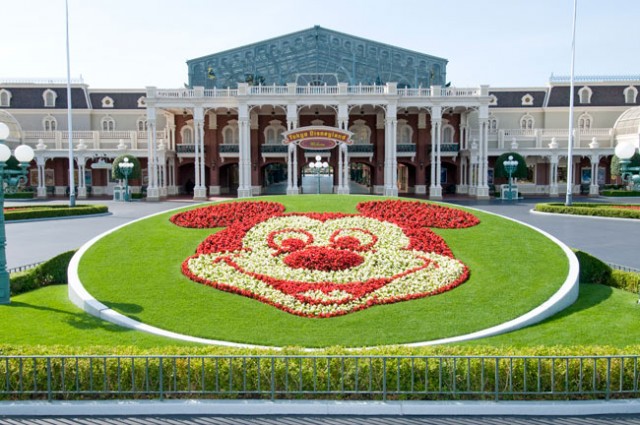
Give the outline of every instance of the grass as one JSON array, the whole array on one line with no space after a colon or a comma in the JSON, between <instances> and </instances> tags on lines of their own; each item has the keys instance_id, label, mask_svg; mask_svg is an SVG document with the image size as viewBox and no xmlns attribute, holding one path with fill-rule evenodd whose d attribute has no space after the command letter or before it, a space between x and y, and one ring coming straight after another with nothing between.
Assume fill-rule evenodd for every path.
<instances>
[{"instance_id":1,"label":"grass","mask_svg":"<svg viewBox=\"0 0 640 425\"><path fill-rule=\"evenodd\" d=\"M311 319L294 316L254 300L212 289L191 281L181 274L180 265L212 230L178 228L169 222L170 213L159 215L126 227L106 237L88 251L80 263L80 277L90 293L105 304L126 315L164 329L200 337L260 345L322 347L339 345L353 347L394 344L428 340L463 334L504 322L523 314L549 298L563 282L568 270L568 263L560 248L533 230L502 218L475 211L482 223L474 228L451 230L437 230L446 240L456 257L469 266L472 275L466 283L452 291L434 297L376 307L344 316L327 319ZM260 199L284 203L288 211L321 211L356 212L355 205L364 199L381 200L381 197L333 196L261 197Z\"/></svg>"},{"instance_id":2,"label":"grass","mask_svg":"<svg viewBox=\"0 0 640 425\"><path fill-rule=\"evenodd\" d=\"M54 285L13 297L10 305L0 306L0 339L1 343L0 352L6 353L9 349L19 353L103 353L108 354L133 352L164 353L182 353L192 350L195 345L176 341L126 329L100 320L81 311L67 299L67 285ZM511 333L455 345L456 352L461 355L478 347L485 347L488 352L526 352L531 355L560 347L581 347L575 354L598 351L602 354L624 351L625 347L635 346L640 339L640 307L637 303L638 295L598 284L581 284L579 299L571 307L539 324ZM207 352L231 352L234 350L209 348ZM410 351L418 354L418 348Z\"/></svg>"}]
</instances>

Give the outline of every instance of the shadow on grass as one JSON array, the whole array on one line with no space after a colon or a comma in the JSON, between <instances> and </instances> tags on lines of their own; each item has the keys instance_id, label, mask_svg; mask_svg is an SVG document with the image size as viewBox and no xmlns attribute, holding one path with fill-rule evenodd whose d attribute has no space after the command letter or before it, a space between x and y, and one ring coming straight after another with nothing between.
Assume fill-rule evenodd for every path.
<instances>
[{"instance_id":1,"label":"shadow on grass","mask_svg":"<svg viewBox=\"0 0 640 425\"><path fill-rule=\"evenodd\" d=\"M120 333L133 331L132 330L100 319L83 312L76 313L60 309L22 302L17 301L10 304L11 308L22 308L50 312L58 315L59 321L67 324L79 330L95 330L99 329L111 332L116 332Z\"/></svg>"},{"instance_id":2,"label":"shadow on grass","mask_svg":"<svg viewBox=\"0 0 640 425\"><path fill-rule=\"evenodd\" d=\"M138 304L124 303L108 303L108 306L114 310L124 314L129 315L140 313L145 309Z\"/></svg>"},{"instance_id":3,"label":"shadow on grass","mask_svg":"<svg viewBox=\"0 0 640 425\"><path fill-rule=\"evenodd\" d=\"M565 309L540 323L544 323L577 314L595 307L600 304L603 303L613 295L613 288L602 284L580 283L580 293L575 303Z\"/></svg>"}]
</instances>

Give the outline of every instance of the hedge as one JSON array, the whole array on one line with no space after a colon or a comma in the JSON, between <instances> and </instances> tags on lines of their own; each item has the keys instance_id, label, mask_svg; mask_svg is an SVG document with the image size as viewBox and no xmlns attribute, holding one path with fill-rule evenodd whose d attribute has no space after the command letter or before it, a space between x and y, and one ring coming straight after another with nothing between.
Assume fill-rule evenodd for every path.
<instances>
[{"instance_id":1,"label":"hedge","mask_svg":"<svg viewBox=\"0 0 640 425\"><path fill-rule=\"evenodd\" d=\"M104 205L76 205L74 208L67 205L60 205L38 206L26 205L19 207L13 207L5 208L4 212L6 221L32 219L86 215L100 214L108 212L108 207Z\"/></svg>"},{"instance_id":2,"label":"hedge","mask_svg":"<svg viewBox=\"0 0 640 425\"><path fill-rule=\"evenodd\" d=\"M75 254L75 249L61 254L29 270L11 274L10 283L11 295L13 296L49 285L58 284L66 284L68 280L67 275L67 269L72 256Z\"/></svg>"},{"instance_id":3,"label":"hedge","mask_svg":"<svg viewBox=\"0 0 640 425\"><path fill-rule=\"evenodd\" d=\"M28 191L25 192L7 193L4 194L4 198L7 199L33 199L34 195L34 192Z\"/></svg>"},{"instance_id":4,"label":"hedge","mask_svg":"<svg viewBox=\"0 0 640 425\"><path fill-rule=\"evenodd\" d=\"M25 358L7 358L0 360L0 399L17 400L44 398L67 400L93 398L207 398L244 399L248 398L368 400L385 398L391 400L488 399L492 400L634 398L639 397L637 356L615 357L609 352L596 359L581 352L577 357L571 349L549 349L545 354L521 353L516 356L504 353L504 348L477 347L463 350L452 348L401 349L397 348L363 351L358 358L351 352L330 350L311 354L290 349L283 353L265 353L251 354L248 350L223 348L237 353L230 355L204 354L211 350L182 349L180 354L142 357L146 354L134 348L123 357L107 356L87 357L29 356ZM16 350L6 346L14 356Z\"/></svg>"},{"instance_id":5,"label":"hedge","mask_svg":"<svg viewBox=\"0 0 640 425\"><path fill-rule=\"evenodd\" d=\"M630 272L612 269L611 267L597 258L590 255L582 251L574 250L579 262L580 268L579 279L580 283L588 283L601 284L624 290L629 292L636 293L640 292L640 273Z\"/></svg>"},{"instance_id":6,"label":"hedge","mask_svg":"<svg viewBox=\"0 0 640 425\"><path fill-rule=\"evenodd\" d=\"M640 192L638 191L626 190L605 190L601 192L602 197L603 196L614 197L640 197Z\"/></svg>"},{"instance_id":7,"label":"hedge","mask_svg":"<svg viewBox=\"0 0 640 425\"><path fill-rule=\"evenodd\" d=\"M614 208L612 207L629 206L635 206L631 204L605 204L607 205L592 203L574 203L570 206L566 206L561 203L543 203L541 204L536 204L535 211L564 214L610 217L625 218L640 219L640 209L618 208Z\"/></svg>"}]
</instances>

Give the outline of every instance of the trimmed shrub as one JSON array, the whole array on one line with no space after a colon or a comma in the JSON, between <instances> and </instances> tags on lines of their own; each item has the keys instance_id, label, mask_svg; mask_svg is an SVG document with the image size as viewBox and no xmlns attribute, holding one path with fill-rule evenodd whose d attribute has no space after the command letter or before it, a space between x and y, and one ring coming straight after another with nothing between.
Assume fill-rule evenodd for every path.
<instances>
[{"instance_id":1,"label":"trimmed shrub","mask_svg":"<svg viewBox=\"0 0 640 425\"><path fill-rule=\"evenodd\" d=\"M610 190L605 190L601 192L601 195L611 197L640 197L640 192L638 191L627 190L621 189L623 190L617 190L614 189Z\"/></svg>"},{"instance_id":2,"label":"trimmed shrub","mask_svg":"<svg viewBox=\"0 0 640 425\"><path fill-rule=\"evenodd\" d=\"M25 207L5 208L5 221L16 220L46 218L85 215L99 214L108 212L108 207L104 205L78 205L72 208L66 205L34 206L25 205Z\"/></svg>"},{"instance_id":3,"label":"trimmed shrub","mask_svg":"<svg viewBox=\"0 0 640 425\"><path fill-rule=\"evenodd\" d=\"M640 273L636 273L623 271L619 270L612 270L611 286L620 289L630 292L634 293L638 293L640 290Z\"/></svg>"},{"instance_id":4,"label":"trimmed shrub","mask_svg":"<svg viewBox=\"0 0 640 425\"><path fill-rule=\"evenodd\" d=\"M13 296L49 285L58 284L67 284L67 270L70 260L76 251L72 250L61 254L31 269L21 272L12 274L10 278L11 295Z\"/></svg>"},{"instance_id":5,"label":"trimmed shrub","mask_svg":"<svg viewBox=\"0 0 640 425\"><path fill-rule=\"evenodd\" d=\"M6 193L5 192L4 198L7 199L33 199L34 195L34 192L30 191L24 191L26 192Z\"/></svg>"},{"instance_id":6,"label":"trimmed shrub","mask_svg":"<svg viewBox=\"0 0 640 425\"><path fill-rule=\"evenodd\" d=\"M593 283L613 286L612 270L610 266L593 256L582 251L574 250L575 255L578 259L580 268L579 279L579 283Z\"/></svg>"},{"instance_id":7,"label":"trimmed shrub","mask_svg":"<svg viewBox=\"0 0 640 425\"><path fill-rule=\"evenodd\" d=\"M535 211L564 214L610 217L625 218L640 219L640 209L624 208L615 208L617 207L626 206L624 207L633 206L633 204L605 204L607 205L592 203L575 203L571 206L566 206L561 203L544 203L535 205Z\"/></svg>"}]
</instances>

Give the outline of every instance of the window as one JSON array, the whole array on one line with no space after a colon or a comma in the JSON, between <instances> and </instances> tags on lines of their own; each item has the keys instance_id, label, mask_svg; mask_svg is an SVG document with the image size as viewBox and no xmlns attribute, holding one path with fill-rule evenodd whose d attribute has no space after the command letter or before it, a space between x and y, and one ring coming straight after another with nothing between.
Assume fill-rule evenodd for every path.
<instances>
[{"instance_id":1,"label":"window","mask_svg":"<svg viewBox=\"0 0 640 425\"><path fill-rule=\"evenodd\" d=\"M285 128L282 124L280 120L271 120L269 126L265 128L264 133L265 139L265 143L270 145L277 144L282 144L283 139L282 134L285 130Z\"/></svg>"},{"instance_id":2,"label":"window","mask_svg":"<svg viewBox=\"0 0 640 425\"><path fill-rule=\"evenodd\" d=\"M181 130L181 134L182 144L186 144L193 145L194 143L194 139L193 128L190 126L184 125Z\"/></svg>"},{"instance_id":3,"label":"window","mask_svg":"<svg viewBox=\"0 0 640 425\"><path fill-rule=\"evenodd\" d=\"M587 130L591 129L592 122L592 118L589 114L585 113L581 115L580 116L578 120L578 126L579 130Z\"/></svg>"},{"instance_id":4,"label":"window","mask_svg":"<svg viewBox=\"0 0 640 425\"><path fill-rule=\"evenodd\" d=\"M578 92L579 97L581 105L582 104L590 104L591 102L592 90L587 86L581 88Z\"/></svg>"},{"instance_id":5,"label":"window","mask_svg":"<svg viewBox=\"0 0 640 425\"><path fill-rule=\"evenodd\" d=\"M532 129L534 128L534 124L535 122L533 117L529 114L526 114L521 118L520 123L520 128L523 129L527 130Z\"/></svg>"},{"instance_id":6,"label":"window","mask_svg":"<svg viewBox=\"0 0 640 425\"><path fill-rule=\"evenodd\" d=\"M57 97L57 93L50 89L48 89L43 92L44 106L47 107L55 107L55 105Z\"/></svg>"},{"instance_id":7,"label":"window","mask_svg":"<svg viewBox=\"0 0 640 425\"><path fill-rule=\"evenodd\" d=\"M108 96L106 96L102 99L101 103L103 108L113 108L114 106L114 102L112 98Z\"/></svg>"},{"instance_id":8,"label":"window","mask_svg":"<svg viewBox=\"0 0 640 425\"><path fill-rule=\"evenodd\" d=\"M498 102L498 100L496 96L492 94L493 95L490 95L489 105L493 106L497 106Z\"/></svg>"},{"instance_id":9,"label":"window","mask_svg":"<svg viewBox=\"0 0 640 425\"><path fill-rule=\"evenodd\" d=\"M239 144L239 139L238 124L237 120L230 120L227 126L224 127L222 131L223 139L223 144Z\"/></svg>"},{"instance_id":10,"label":"window","mask_svg":"<svg viewBox=\"0 0 640 425\"><path fill-rule=\"evenodd\" d=\"M137 130L140 131L146 131L147 129L147 120L145 116L141 116L143 117L139 117L137 121Z\"/></svg>"},{"instance_id":11,"label":"window","mask_svg":"<svg viewBox=\"0 0 640 425\"><path fill-rule=\"evenodd\" d=\"M533 106L534 97L529 94L525 94L521 99L522 103L522 106Z\"/></svg>"},{"instance_id":12,"label":"window","mask_svg":"<svg viewBox=\"0 0 640 425\"><path fill-rule=\"evenodd\" d=\"M635 86L630 86L625 89L623 93L624 93L625 103L628 104L635 104L636 102L638 92Z\"/></svg>"},{"instance_id":13,"label":"window","mask_svg":"<svg viewBox=\"0 0 640 425\"><path fill-rule=\"evenodd\" d=\"M450 144L454 143L453 138L455 131L452 125L448 124L443 126L442 135L442 139L441 143L444 144Z\"/></svg>"},{"instance_id":14,"label":"window","mask_svg":"<svg viewBox=\"0 0 640 425\"><path fill-rule=\"evenodd\" d=\"M140 108L145 108L146 106L146 97L142 96L137 100L137 106Z\"/></svg>"},{"instance_id":15,"label":"window","mask_svg":"<svg viewBox=\"0 0 640 425\"><path fill-rule=\"evenodd\" d=\"M11 92L5 89L1 89L3 90L0 90L0 107L9 107L11 102L11 98L12 96Z\"/></svg>"},{"instance_id":16,"label":"window","mask_svg":"<svg viewBox=\"0 0 640 425\"><path fill-rule=\"evenodd\" d=\"M57 121L53 116L49 115L43 119L43 125L44 131L56 131L57 129Z\"/></svg>"},{"instance_id":17,"label":"window","mask_svg":"<svg viewBox=\"0 0 640 425\"><path fill-rule=\"evenodd\" d=\"M355 120L353 125L348 129L354 134L352 138L355 144L370 144L371 130L366 125L364 120Z\"/></svg>"},{"instance_id":18,"label":"window","mask_svg":"<svg viewBox=\"0 0 640 425\"><path fill-rule=\"evenodd\" d=\"M396 135L397 141L396 139L397 144L412 144L412 137L413 131L410 125L404 119L400 119L397 123L397 130Z\"/></svg>"},{"instance_id":19,"label":"window","mask_svg":"<svg viewBox=\"0 0 640 425\"><path fill-rule=\"evenodd\" d=\"M488 127L488 129L490 133L494 133L497 132L498 126L498 122L497 118L493 115L490 115L488 118L488 123L487 121Z\"/></svg>"},{"instance_id":20,"label":"window","mask_svg":"<svg viewBox=\"0 0 640 425\"><path fill-rule=\"evenodd\" d=\"M115 121L112 117L108 116L105 117L101 119L101 127L102 131L106 132L111 131L115 131Z\"/></svg>"}]
</instances>

